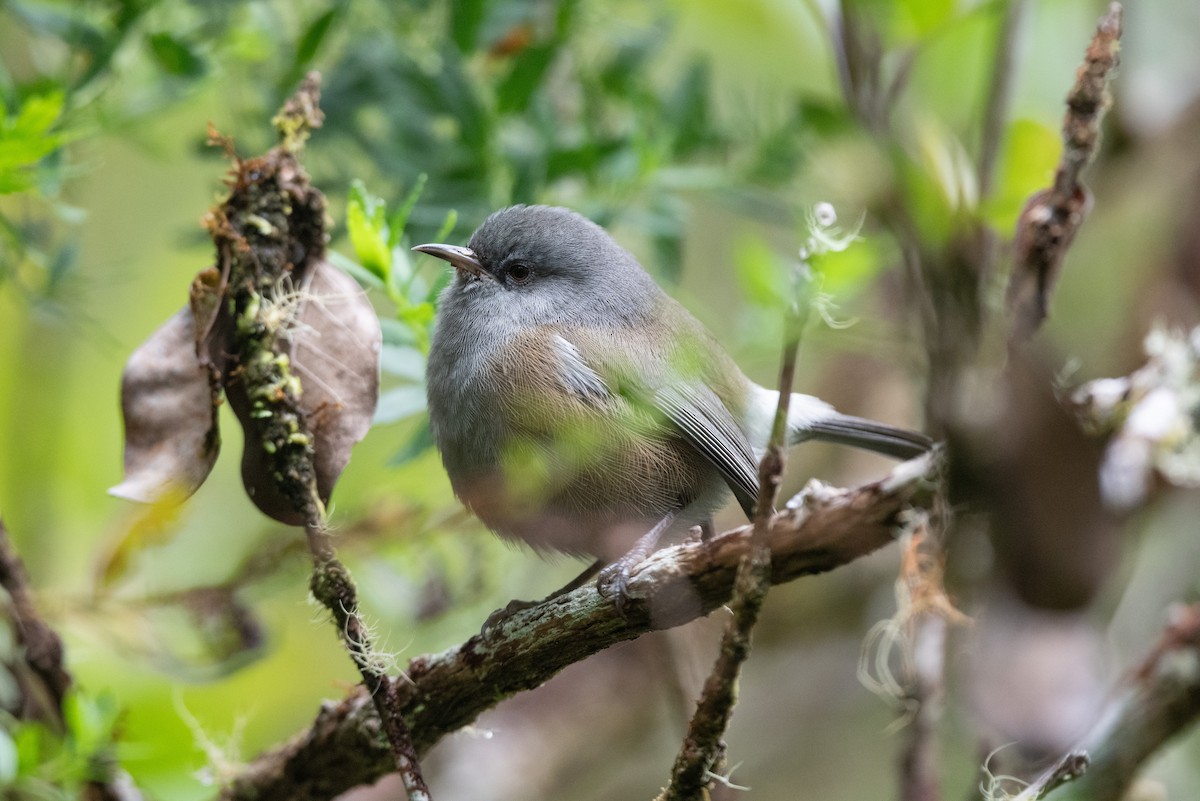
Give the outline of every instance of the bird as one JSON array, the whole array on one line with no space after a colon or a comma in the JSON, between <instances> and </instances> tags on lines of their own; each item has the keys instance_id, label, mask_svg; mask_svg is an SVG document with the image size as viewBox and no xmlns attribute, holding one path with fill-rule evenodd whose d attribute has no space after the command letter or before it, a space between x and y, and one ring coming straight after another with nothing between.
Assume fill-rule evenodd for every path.
<instances>
[{"instance_id":1,"label":"bird","mask_svg":"<svg viewBox=\"0 0 1200 801\"><path fill-rule=\"evenodd\" d=\"M516 205L491 213L470 237L467 246L422 243L412 250L442 259L454 268L454 277L440 294L427 363L427 398L431 431L455 495L492 531L540 551L593 557L591 567L562 591L578 586L598 572L600 590L622 604L632 569L662 544L683 540L695 525L711 534L713 514L732 496L750 518L758 497L758 462L766 447L780 393L749 380L716 338L690 313L657 285L635 257L597 224L570 209L539 205ZM933 442L924 434L841 413L815 396L793 393L788 414L788 444L814 439L843 443L905 460L926 452Z\"/></svg>"}]
</instances>

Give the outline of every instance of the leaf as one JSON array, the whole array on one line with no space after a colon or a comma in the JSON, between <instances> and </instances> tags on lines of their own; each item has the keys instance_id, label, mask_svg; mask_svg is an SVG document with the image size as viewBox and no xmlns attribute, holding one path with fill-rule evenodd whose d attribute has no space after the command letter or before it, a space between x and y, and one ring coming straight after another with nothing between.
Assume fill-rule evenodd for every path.
<instances>
[{"instance_id":1,"label":"leaf","mask_svg":"<svg viewBox=\"0 0 1200 801\"><path fill-rule=\"evenodd\" d=\"M369 271L347 256L337 251L327 249L326 257L329 262L350 275L362 286L379 289L383 288L382 280L373 273Z\"/></svg>"},{"instance_id":2,"label":"leaf","mask_svg":"<svg viewBox=\"0 0 1200 801\"><path fill-rule=\"evenodd\" d=\"M35 168L40 161L57 150L67 137L63 132L50 132L61 116L64 105L64 95L60 90L56 90L26 97L13 117L7 117L0 107L0 194L7 194L26 190L33 186L37 178Z\"/></svg>"},{"instance_id":3,"label":"leaf","mask_svg":"<svg viewBox=\"0 0 1200 801\"><path fill-rule=\"evenodd\" d=\"M749 300L766 307L778 307L790 296L790 291L784 270L779 260L766 244L756 237L743 237L738 242L735 250L734 261L741 288Z\"/></svg>"},{"instance_id":4,"label":"leaf","mask_svg":"<svg viewBox=\"0 0 1200 801\"><path fill-rule=\"evenodd\" d=\"M479 29L483 20L486 2L482 0L459 0L451 5L451 18L450 22L453 41L458 49L464 53L468 53L474 49L477 42Z\"/></svg>"},{"instance_id":5,"label":"leaf","mask_svg":"<svg viewBox=\"0 0 1200 801\"><path fill-rule=\"evenodd\" d=\"M426 409L426 394L425 385L421 385L407 385L394 388L383 393L380 397L374 420L376 424L387 424L404 420Z\"/></svg>"},{"instance_id":6,"label":"leaf","mask_svg":"<svg viewBox=\"0 0 1200 801\"><path fill-rule=\"evenodd\" d=\"M821 290L837 297L850 296L854 295L887 266L877 245L870 240L864 240L842 250L832 250L822 253L819 258L813 260L812 265L822 275Z\"/></svg>"},{"instance_id":7,"label":"leaf","mask_svg":"<svg viewBox=\"0 0 1200 801\"><path fill-rule=\"evenodd\" d=\"M147 40L152 56L167 73L177 76L193 78L203 75L207 70L207 66L203 59L181 40L165 31L147 36Z\"/></svg>"},{"instance_id":8,"label":"leaf","mask_svg":"<svg viewBox=\"0 0 1200 801\"><path fill-rule=\"evenodd\" d=\"M220 442L217 424L217 407L210 386L208 373L195 356L195 327L190 309L185 308L173 316L141 345L128 360L122 378L121 397L125 431L124 481L109 490L111 495L145 503L152 503L175 493L188 498L206 479L218 455Z\"/></svg>"},{"instance_id":9,"label":"leaf","mask_svg":"<svg viewBox=\"0 0 1200 801\"><path fill-rule=\"evenodd\" d=\"M982 211L986 220L999 230L1012 231L1022 210L1030 196L1051 183L1062 147L1060 134L1052 128L1030 119L1018 119L1011 124L1006 132L996 189L983 205Z\"/></svg>"},{"instance_id":10,"label":"leaf","mask_svg":"<svg viewBox=\"0 0 1200 801\"><path fill-rule=\"evenodd\" d=\"M391 285L392 261L384 203L381 199L371 194L360 180L355 180L350 188L347 210L347 230L359 264L386 284Z\"/></svg>"},{"instance_id":11,"label":"leaf","mask_svg":"<svg viewBox=\"0 0 1200 801\"><path fill-rule=\"evenodd\" d=\"M155 502L137 507L136 512L98 556L94 573L98 588L109 588L126 575L136 556L147 548L167 541L179 528L179 520L185 495L181 492L168 492Z\"/></svg>"},{"instance_id":12,"label":"leaf","mask_svg":"<svg viewBox=\"0 0 1200 801\"><path fill-rule=\"evenodd\" d=\"M380 365L383 372L415 381L423 381L425 373L426 359L419 349L405 345L392 345L385 342L381 352Z\"/></svg>"},{"instance_id":13,"label":"leaf","mask_svg":"<svg viewBox=\"0 0 1200 801\"><path fill-rule=\"evenodd\" d=\"M420 197L427 181L427 173L420 173L413 186L406 195L404 199L391 218L388 225L389 231L388 246L394 248L399 245L412 211Z\"/></svg>"},{"instance_id":14,"label":"leaf","mask_svg":"<svg viewBox=\"0 0 1200 801\"><path fill-rule=\"evenodd\" d=\"M293 65L293 69L298 73L311 62L317 53L326 37L333 23L342 10L342 6L335 6L317 17L309 25L304 32L297 47Z\"/></svg>"},{"instance_id":15,"label":"leaf","mask_svg":"<svg viewBox=\"0 0 1200 801\"><path fill-rule=\"evenodd\" d=\"M559 49L556 44L530 46L520 54L508 76L501 82L496 91L497 107L501 113L519 113L525 111L532 97L542 82Z\"/></svg>"}]
</instances>

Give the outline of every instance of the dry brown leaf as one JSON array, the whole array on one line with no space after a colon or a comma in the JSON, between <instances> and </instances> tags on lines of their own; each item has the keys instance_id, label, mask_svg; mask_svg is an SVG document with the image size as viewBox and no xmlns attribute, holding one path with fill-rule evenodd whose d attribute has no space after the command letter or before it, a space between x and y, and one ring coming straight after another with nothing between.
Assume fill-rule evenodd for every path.
<instances>
[{"instance_id":1,"label":"dry brown leaf","mask_svg":"<svg viewBox=\"0 0 1200 801\"><path fill-rule=\"evenodd\" d=\"M349 460L352 446L365 436L372 422L379 393L379 358L382 336L379 320L365 293L350 276L323 260L314 269L305 294L311 295L300 315L299 328L292 341L291 361L304 389L301 400L309 430L313 433L318 491L323 501L327 501L337 479Z\"/></svg>"},{"instance_id":2,"label":"dry brown leaf","mask_svg":"<svg viewBox=\"0 0 1200 801\"><path fill-rule=\"evenodd\" d=\"M188 498L207 477L219 452L220 439L217 427L217 405L210 388L208 372L197 360L195 348L195 326L190 308L183 308L153 333L129 358L122 377L122 410L125 428L124 481L109 490L111 495L145 503L152 503L172 494Z\"/></svg>"}]
</instances>

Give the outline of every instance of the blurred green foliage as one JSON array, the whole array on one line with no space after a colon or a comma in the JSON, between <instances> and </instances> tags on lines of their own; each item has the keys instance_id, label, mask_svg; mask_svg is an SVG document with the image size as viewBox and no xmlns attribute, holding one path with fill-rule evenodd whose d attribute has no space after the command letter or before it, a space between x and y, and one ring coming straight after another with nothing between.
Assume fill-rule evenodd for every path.
<instances>
[{"instance_id":1,"label":"blurred green foliage","mask_svg":"<svg viewBox=\"0 0 1200 801\"><path fill-rule=\"evenodd\" d=\"M920 352L897 311L899 250L887 213L900 205L932 250L977 220L1007 237L1025 199L1053 176L1062 99L1094 22L1095 4L1082 0L1032 3L992 180L979 175L982 127L1005 3L955 0L863 0L843 5L862 23L857 47L879 56L848 92L847 60L826 4L772 0L665 2L508 0L319 2L315 0L4 0L0 13L0 509L68 641L71 667L88 693L106 687L122 706L123 764L159 798L191 799L212 793L191 775L203 763L197 727L219 741L244 718L246 757L301 727L353 669L301 598L307 570L297 534L265 526L243 497L227 458L183 519L129 509L103 495L120 471L117 386L123 359L157 322L185 301L188 281L212 256L195 222L211 202L224 166L204 141L210 120L249 156L271 143L270 116L308 69L321 70L326 121L308 145L304 162L329 199L335 224L331 258L371 288L383 318L385 387L374 433L361 444L333 502L343 547L362 586L364 602L405 655L444 647L475 631L485 614L509 598L541 595L577 570L503 548L466 518L451 497L423 422L423 369L435 300L448 272L408 253L417 241L463 241L488 212L513 202L562 202L609 227L766 381L777 357L778 322L761 310L778 296L805 235L804 211L821 199L835 204L845 222L865 216L861 243L821 259L822 287L858 325L842 335L814 329L801 380L815 385L836 360L867 353L901 383ZM1112 368L1136 271L1097 267L1085 277L1065 276L1060 305L1089 312L1056 316L1049 335L1097 372ZM1080 260L1131 264L1154 256L1142 243L1164 230L1170 191L1129 193L1118 213L1083 229ZM12 723L0 741L0 777L12 791L43 769L68 788L87 752ZM866 778L857 759L813 797L865 797L891 781L888 766ZM818 731L791 749L804 769L841 764ZM111 709L94 701L97 712L81 742L107 738ZM1129 46L1127 62L1156 62L1154 46Z\"/></svg>"}]
</instances>

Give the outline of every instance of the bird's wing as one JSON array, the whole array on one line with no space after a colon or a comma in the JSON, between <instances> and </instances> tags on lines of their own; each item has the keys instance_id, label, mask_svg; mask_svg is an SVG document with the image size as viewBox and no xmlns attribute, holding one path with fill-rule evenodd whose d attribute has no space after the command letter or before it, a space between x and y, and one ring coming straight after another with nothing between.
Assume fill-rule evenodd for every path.
<instances>
[{"instance_id":1,"label":"bird's wing","mask_svg":"<svg viewBox=\"0 0 1200 801\"><path fill-rule=\"evenodd\" d=\"M758 493L758 469L753 449L743 429L715 392L697 379L669 381L658 387L646 386L644 382L631 377L628 370L609 381L600 373L606 369L602 363L595 369L581 350L561 335L555 334L554 341L560 364L560 376L564 386L586 401L596 403L618 396L638 407L649 407L662 420L718 470L748 516L752 515Z\"/></svg>"},{"instance_id":2,"label":"bird's wing","mask_svg":"<svg viewBox=\"0 0 1200 801\"><path fill-rule=\"evenodd\" d=\"M559 334L553 334L552 341L554 352L558 359L559 374L565 389L577 395L585 401L593 403L609 399L612 395L602 376L590 367L576 346Z\"/></svg>"},{"instance_id":3,"label":"bird's wing","mask_svg":"<svg viewBox=\"0 0 1200 801\"><path fill-rule=\"evenodd\" d=\"M697 381L674 383L656 390L652 399L655 406L678 431L684 439L718 469L748 517L752 516L757 500L759 487L757 462L751 445L735 418L717 395L708 387Z\"/></svg>"}]
</instances>

